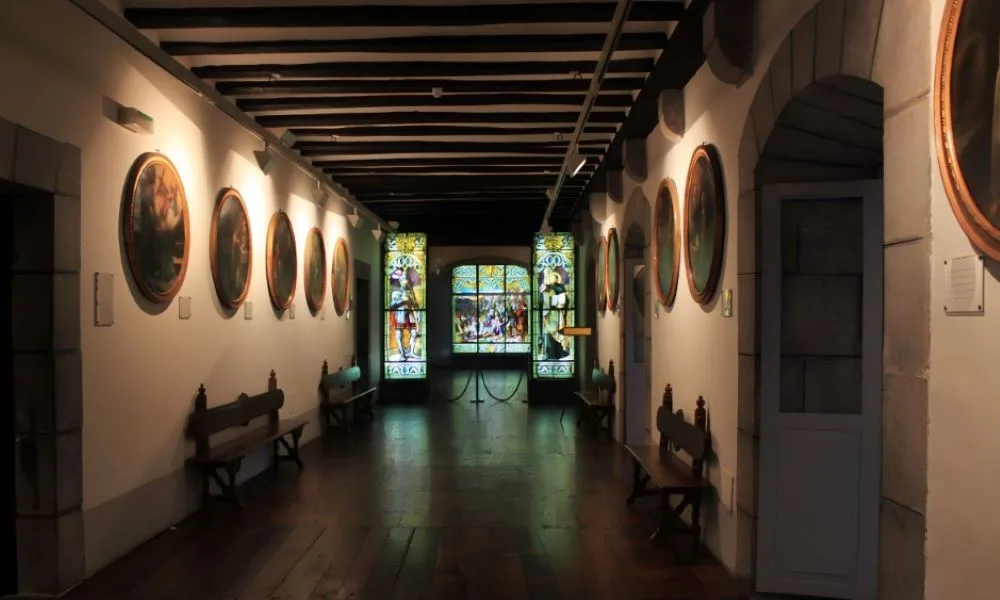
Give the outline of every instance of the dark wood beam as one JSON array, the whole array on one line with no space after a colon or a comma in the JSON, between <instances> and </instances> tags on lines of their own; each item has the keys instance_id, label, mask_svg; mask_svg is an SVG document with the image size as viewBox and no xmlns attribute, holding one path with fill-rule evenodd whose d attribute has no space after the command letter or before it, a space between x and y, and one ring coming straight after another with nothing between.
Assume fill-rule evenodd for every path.
<instances>
[{"instance_id":1,"label":"dark wood beam","mask_svg":"<svg viewBox=\"0 0 1000 600\"><path fill-rule=\"evenodd\" d=\"M543 93L446 95L435 99L430 93L403 95L359 95L349 96L260 98L238 99L236 103L239 108L246 112L277 111L398 107L466 107L470 106L555 105L581 107L585 99L585 94L541 94ZM597 97L595 106L604 107L629 108L632 103L632 97L624 94L604 94Z\"/></svg>"},{"instance_id":2,"label":"dark wood beam","mask_svg":"<svg viewBox=\"0 0 1000 600\"><path fill-rule=\"evenodd\" d=\"M703 20L711 0L692 0L683 18L674 31L664 51L660 57L610 146L600 166L588 185L574 203L574 211L580 210L589 197L589 193L602 181L609 170L620 170L622 166L622 147L626 140L646 137L659 122L659 103L661 92L666 89L682 89L706 61L702 44Z\"/></svg>"},{"instance_id":3,"label":"dark wood beam","mask_svg":"<svg viewBox=\"0 0 1000 600\"><path fill-rule=\"evenodd\" d=\"M398 77L499 77L533 75L562 75L569 78L572 73L588 74L593 73L597 65L596 61L553 61L511 62L497 61L483 62L449 61L433 62L429 61L367 62L352 61L300 64L211 65L191 68L192 72L200 78L219 81L252 78L270 79L276 76L284 79L309 78L375 78ZM648 73L654 66L653 59L637 58L610 61L608 73Z\"/></svg>"},{"instance_id":4,"label":"dark wood beam","mask_svg":"<svg viewBox=\"0 0 1000 600\"><path fill-rule=\"evenodd\" d=\"M558 168L562 163L562 159L557 157L483 156L455 157L446 158L437 157L381 158L354 158L347 156L342 159L313 161L313 165L320 169L352 168L370 167L380 169L391 169L402 166L429 166L442 167L493 165L526 165L550 167Z\"/></svg>"},{"instance_id":5,"label":"dark wood beam","mask_svg":"<svg viewBox=\"0 0 1000 600\"><path fill-rule=\"evenodd\" d=\"M299 137L325 137L329 139L345 137L388 137L392 138L413 137L480 136L539 135L563 135L566 139L574 131L572 126L557 126L535 125L524 127L484 126L421 125L382 127L373 125L371 126L351 126L316 128L290 128L291 133ZM614 134L618 127L612 125L592 125L585 128L585 134Z\"/></svg>"},{"instance_id":6,"label":"dark wood beam","mask_svg":"<svg viewBox=\"0 0 1000 600\"><path fill-rule=\"evenodd\" d=\"M537 186L552 186L555 182L555 175L536 175L520 176L470 174L472 175L437 174L409 175L397 175L383 174L376 176L367 175L348 177L338 177L337 181L345 185L359 183L386 188L415 186L433 188L437 186L445 190L450 188L459 189L466 185L483 186L492 186L514 188L531 188Z\"/></svg>"},{"instance_id":7,"label":"dark wood beam","mask_svg":"<svg viewBox=\"0 0 1000 600\"><path fill-rule=\"evenodd\" d=\"M512 154L562 156L566 151L565 144L553 143L512 142L508 143L476 142L297 142L294 147L304 156L386 154L431 154L454 153ZM586 157L604 153L603 147L580 145L580 153Z\"/></svg>"},{"instance_id":8,"label":"dark wood beam","mask_svg":"<svg viewBox=\"0 0 1000 600\"><path fill-rule=\"evenodd\" d=\"M539 203L544 205L547 201L546 196L535 194L521 194L499 195L495 194L446 196L436 195L424 195L419 197L399 198L389 198L381 197L361 200L367 206L379 206L378 210L388 209L384 205L388 205L391 211L400 207L423 206L428 204L445 203L463 206L467 204L471 205L478 204L485 206L494 206L498 204L515 203Z\"/></svg>"},{"instance_id":9,"label":"dark wood beam","mask_svg":"<svg viewBox=\"0 0 1000 600\"><path fill-rule=\"evenodd\" d=\"M379 53L383 54L398 53L410 54L463 53L471 54L506 53L601 52L606 35L602 34L569 34L565 35L539 35L425 36L312 40L266 40L231 42L183 41L166 41L160 43L161 49L174 56L233 55L300 53ZM667 40L665 33L623 33L616 46L616 51L635 51L662 50Z\"/></svg>"},{"instance_id":10,"label":"dark wood beam","mask_svg":"<svg viewBox=\"0 0 1000 600\"><path fill-rule=\"evenodd\" d=\"M540 2L531 4L530 9L507 4L454 6L450 5L430 5L291 6L211 8L180 7L176 8L126 8L123 15L138 29L171 29L279 27L469 27L489 25L547 23L606 23L611 21L616 7L614 2L546 3ZM655 2L638 2L631 8L629 20L635 22L678 21L684 14L683 0L660 0Z\"/></svg>"},{"instance_id":11,"label":"dark wood beam","mask_svg":"<svg viewBox=\"0 0 1000 600\"><path fill-rule=\"evenodd\" d=\"M412 174L436 174L440 173L473 174L531 174L536 175L557 174L558 167L536 166L503 166L430 166L408 167L394 167L390 169L379 170L360 168L345 167L324 169L324 172L329 174L336 179L341 177L395 174L401 175ZM592 173L596 168L596 164L583 167L580 173Z\"/></svg>"},{"instance_id":12,"label":"dark wood beam","mask_svg":"<svg viewBox=\"0 0 1000 600\"><path fill-rule=\"evenodd\" d=\"M547 123L558 124L575 123L578 112L528 112L516 111L454 112L391 111L367 113L346 113L332 114L326 113L300 114L259 115L255 118L263 127L321 127L347 125L435 124L502 124ZM622 122L626 115L621 111L600 111L591 113L590 122L604 124L617 124Z\"/></svg>"},{"instance_id":13,"label":"dark wood beam","mask_svg":"<svg viewBox=\"0 0 1000 600\"><path fill-rule=\"evenodd\" d=\"M392 191L387 192L381 191L376 192L360 190L357 196L360 202L406 202L423 201L429 198L446 200L451 199L466 199L487 201L526 198L532 199L539 198L544 198L544 190L540 193L536 187L530 188L498 188L487 193L471 195L466 191L454 190L416 191L412 190Z\"/></svg>"},{"instance_id":14,"label":"dark wood beam","mask_svg":"<svg viewBox=\"0 0 1000 600\"><path fill-rule=\"evenodd\" d=\"M374 94L431 93L432 88L441 87L445 95L467 93L481 94L490 93L517 93L550 92L560 93L587 92L590 84L589 78L573 79L567 78L563 80L535 80L529 79L495 80L419 79L401 79L379 80L356 79L295 81L223 81L216 84L217 90L224 95L303 94ZM642 89L645 80L643 77L608 77L602 83L601 92L631 92Z\"/></svg>"},{"instance_id":15,"label":"dark wood beam","mask_svg":"<svg viewBox=\"0 0 1000 600\"><path fill-rule=\"evenodd\" d=\"M485 195L499 191L517 192L527 196L536 195L540 198L545 198L545 190L553 185L553 181L544 182L522 182L509 182L505 184L494 182L467 182L450 184L444 181L432 183L406 182L398 182L394 183L378 181L374 178L368 177L361 180L353 180L337 181L347 187L359 197L380 195L387 196L393 193L408 191L414 195L409 197L414 198L434 196L446 192L460 192L469 196ZM576 188L577 192L583 188Z\"/></svg>"}]
</instances>

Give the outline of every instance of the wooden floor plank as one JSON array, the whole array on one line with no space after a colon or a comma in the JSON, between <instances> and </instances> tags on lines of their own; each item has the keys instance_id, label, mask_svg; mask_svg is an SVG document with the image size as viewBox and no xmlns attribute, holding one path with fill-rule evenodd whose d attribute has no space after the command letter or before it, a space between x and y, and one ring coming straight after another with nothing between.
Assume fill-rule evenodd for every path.
<instances>
[{"instance_id":1,"label":"wooden floor plank","mask_svg":"<svg viewBox=\"0 0 1000 600\"><path fill-rule=\"evenodd\" d=\"M674 598L717 600L740 600L739 590L720 565L705 552L690 560L685 539L655 547L648 541L656 512L656 500L625 506L631 475L629 462L617 445L578 434L572 424L559 426L559 410L490 401L479 407L463 402L446 405L380 408L374 425L331 434L302 448L306 469L269 472L241 487L245 508L239 512L220 505L201 512L126 556L66 595L64 600L480 600L525 598L551 600Z\"/></svg>"}]
</instances>

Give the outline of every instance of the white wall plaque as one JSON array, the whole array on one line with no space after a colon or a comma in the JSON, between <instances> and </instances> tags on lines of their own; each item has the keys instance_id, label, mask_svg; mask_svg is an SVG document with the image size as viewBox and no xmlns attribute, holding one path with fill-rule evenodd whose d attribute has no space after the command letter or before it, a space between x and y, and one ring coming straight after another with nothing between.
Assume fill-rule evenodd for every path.
<instances>
[{"instance_id":1,"label":"white wall plaque","mask_svg":"<svg viewBox=\"0 0 1000 600\"><path fill-rule=\"evenodd\" d=\"M984 264L982 255L968 255L945 260L945 313L949 315L984 315Z\"/></svg>"},{"instance_id":2,"label":"white wall plaque","mask_svg":"<svg viewBox=\"0 0 1000 600\"><path fill-rule=\"evenodd\" d=\"M178 297L179 319L186 320L191 318L191 297Z\"/></svg>"},{"instance_id":3,"label":"white wall plaque","mask_svg":"<svg viewBox=\"0 0 1000 600\"><path fill-rule=\"evenodd\" d=\"M253 310L253 302L250 300L245 301L243 306L244 308L244 316L245 320L252 320Z\"/></svg>"},{"instance_id":4,"label":"white wall plaque","mask_svg":"<svg viewBox=\"0 0 1000 600\"><path fill-rule=\"evenodd\" d=\"M113 325L114 321L114 305L113 282L113 275L109 273L95 273L95 326L102 327L108 327Z\"/></svg>"},{"instance_id":5,"label":"white wall plaque","mask_svg":"<svg viewBox=\"0 0 1000 600\"><path fill-rule=\"evenodd\" d=\"M295 319L296 307L295 303L294 302L289 305L288 312L288 318L291 319Z\"/></svg>"},{"instance_id":6,"label":"white wall plaque","mask_svg":"<svg viewBox=\"0 0 1000 600\"><path fill-rule=\"evenodd\" d=\"M721 310L723 318L728 318L733 316L733 290L729 289L723 292L722 297L722 306Z\"/></svg>"}]
</instances>

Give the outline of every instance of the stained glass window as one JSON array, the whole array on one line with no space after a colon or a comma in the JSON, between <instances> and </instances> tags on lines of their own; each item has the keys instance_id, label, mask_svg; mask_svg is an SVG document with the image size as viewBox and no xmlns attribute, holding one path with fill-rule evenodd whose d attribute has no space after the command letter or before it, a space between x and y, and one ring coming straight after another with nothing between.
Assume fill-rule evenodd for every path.
<instances>
[{"instance_id":1,"label":"stained glass window","mask_svg":"<svg viewBox=\"0 0 1000 600\"><path fill-rule=\"evenodd\" d=\"M425 346L426 334L426 312L425 295L427 238L425 234L411 233L390 233L385 235L385 328L384 375L386 379L422 379L426 377L427 369Z\"/></svg>"},{"instance_id":2,"label":"stained glass window","mask_svg":"<svg viewBox=\"0 0 1000 600\"><path fill-rule=\"evenodd\" d=\"M452 270L453 354L494 353L530 353L530 279L527 268L514 265L462 265Z\"/></svg>"},{"instance_id":3,"label":"stained glass window","mask_svg":"<svg viewBox=\"0 0 1000 600\"><path fill-rule=\"evenodd\" d=\"M533 376L537 378L572 378L574 371L574 337L563 335L562 328L575 326L575 243L570 233L539 233L534 237L533 254L533 286L536 305L532 313L532 323L535 334L533 353Z\"/></svg>"}]
</instances>

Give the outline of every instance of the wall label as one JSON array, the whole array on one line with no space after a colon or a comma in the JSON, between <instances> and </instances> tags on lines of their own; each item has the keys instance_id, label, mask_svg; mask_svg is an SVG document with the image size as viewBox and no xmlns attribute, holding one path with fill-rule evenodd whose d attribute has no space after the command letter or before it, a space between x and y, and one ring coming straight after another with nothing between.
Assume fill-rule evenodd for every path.
<instances>
[{"instance_id":1,"label":"wall label","mask_svg":"<svg viewBox=\"0 0 1000 600\"><path fill-rule=\"evenodd\" d=\"M967 255L949 259L944 262L945 270L945 303L944 310L947 315L964 316L984 315L984 263L982 255Z\"/></svg>"},{"instance_id":2,"label":"wall label","mask_svg":"<svg viewBox=\"0 0 1000 600\"><path fill-rule=\"evenodd\" d=\"M722 295L722 317L728 318L733 316L733 289L726 289Z\"/></svg>"}]
</instances>

